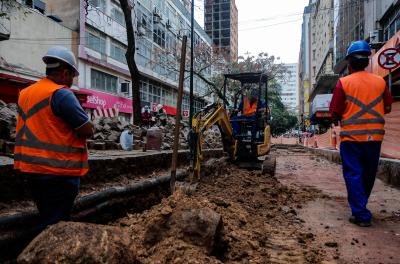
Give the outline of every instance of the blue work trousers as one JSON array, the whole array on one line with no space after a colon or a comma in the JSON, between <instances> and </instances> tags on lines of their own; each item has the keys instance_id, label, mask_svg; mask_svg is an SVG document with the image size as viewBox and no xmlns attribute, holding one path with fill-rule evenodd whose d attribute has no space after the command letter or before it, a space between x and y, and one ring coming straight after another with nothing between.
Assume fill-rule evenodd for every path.
<instances>
[{"instance_id":1,"label":"blue work trousers","mask_svg":"<svg viewBox=\"0 0 400 264\"><path fill-rule=\"evenodd\" d=\"M80 177L72 176L45 175L41 174L25 173L26 178L32 194L33 199L36 205L40 215L41 221L38 227L38 231L43 230L46 226L54 224L60 221L66 221L70 220L70 215L73 207L74 201L79 192L80 182Z\"/></svg>"},{"instance_id":2,"label":"blue work trousers","mask_svg":"<svg viewBox=\"0 0 400 264\"><path fill-rule=\"evenodd\" d=\"M366 142L359 142L345 141L340 144L340 152L342 163L343 174L347 189L348 196L348 200L353 216L359 221L370 221L372 217L371 212L366 208L368 200L374 185L377 170L379 162L381 147L381 142L376 141Z\"/></svg>"}]
</instances>

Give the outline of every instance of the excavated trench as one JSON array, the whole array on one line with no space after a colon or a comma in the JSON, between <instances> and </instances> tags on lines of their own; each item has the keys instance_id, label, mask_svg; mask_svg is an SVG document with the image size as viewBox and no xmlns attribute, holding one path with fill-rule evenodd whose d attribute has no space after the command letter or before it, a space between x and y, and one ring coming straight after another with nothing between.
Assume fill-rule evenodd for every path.
<instances>
[{"instance_id":1,"label":"excavated trench","mask_svg":"<svg viewBox=\"0 0 400 264\"><path fill-rule=\"evenodd\" d=\"M187 188L180 188L171 196L169 192L169 174L160 168L156 174L146 173L138 178L130 179L126 175L114 178L119 182L102 182L101 187L89 184L83 185L83 193L76 202L72 220L83 223L62 223L53 226L40 234L23 252L19 263L30 263L43 262L46 258L54 261L62 259L61 263L65 263L65 252L68 252L68 263L82 263L82 254L93 263L188 263L195 260L199 263L283 263L319 263L323 255L318 249L305 247L313 238L309 234L301 232L302 219L298 218L296 211L306 202L314 199L320 195L316 190L302 190L292 189L280 184L276 178L255 171L243 170L221 158L222 151L210 152L207 156L212 158L204 166L204 176L196 189L189 192ZM1 261L15 261L16 257L36 234L33 228L37 220L36 212L23 212L0 216L0 235ZM130 241L130 245L123 254L120 248L111 243L120 244L122 240ZM103 240L105 233L111 242L111 235L120 237L115 241L105 245L98 242ZM183 180L187 175L186 170L179 170L178 179ZM305 149L295 148L289 151L303 155ZM279 149L286 149L286 146L275 146ZM87 252L75 255L70 252ZM103 251L108 254L100 256ZM186 166L183 161L180 166ZM91 252L94 247L97 252ZM154 162L152 169L156 169Z\"/></svg>"},{"instance_id":2,"label":"excavated trench","mask_svg":"<svg viewBox=\"0 0 400 264\"><path fill-rule=\"evenodd\" d=\"M72 220L78 222L84 222L100 224L106 224L125 216L126 214L139 213L144 211L159 203L164 198L170 195L169 186L170 176L168 170L171 160L171 152L156 153L150 152L137 155L124 156L119 153L108 153L107 157L95 155L90 161L91 172L82 179L80 194L75 203L72 215ZM29 192L23 178L18 175L14 175L8 164L0 168L3 173L7 171L2 180L4 183L0 189L0 262L13 260L22 250L38 233L36 228L39 218L33 203L29 198ZM177 180L183 180L188 174L186 168L188 161L189 151L180 151L178 158L181 169L177 171ZM205 159L223 156L222 149L205 150ZM4 184L8 178L9 184Z\"/></svg>"}]
</instances>

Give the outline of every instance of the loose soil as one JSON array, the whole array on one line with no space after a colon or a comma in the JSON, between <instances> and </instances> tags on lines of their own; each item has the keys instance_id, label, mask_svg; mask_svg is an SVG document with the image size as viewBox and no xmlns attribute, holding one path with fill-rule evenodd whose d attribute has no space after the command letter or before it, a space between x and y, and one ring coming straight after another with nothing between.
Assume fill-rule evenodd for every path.
<instances>
[{"instance_id":1,"label":"loose soil","mask_svg":"<svg viewBox=\"0 0 400 264\"><path fill-rule=\"evenodd\" d=\"M313 245L314 234L302 231L303 221L298 215L298 211L308 202L323 197L317 190L310 188L289 188L279 183L277 179L256 171L248 171L229 164L223 164L221 171L203 178L197 189L189 195L179 190L172 196L163 200L160 204L141 214L133 214L117 221L116 225L130 229L139 246L138 259L143 263L319 263L326 258L324 250ZM197 246L195 242L190 243L183 237L168 233L164 237L161 227L164 219L173 211L199 207L212 209L222 216L222 229L215 238L214 250L210 253ZM154 228L161 233L155 244L148 245L148 232Z\"/></svg>"},{"instance_id":2,"label":"loose soil","mask_svg":"<svg viewBox=\"0 0 400 264\"><path fill-rule=\"evenodd\" d=\"M135 256L136 263L324 263L400 263L397 252L400 247L400 191L377 181L370 200L369 207L374 215L373 226L369 228L363 228L350 224L347 220L350 214L346 199L346 190L342 178L340 166L300 149L276 149L273 154L277 156L277 167L275 177L263 175L258 171L245 170L224 161L215 161L214 166L190 193L184 188L178 188L174 195L164 199L157 205L139 214L130 214L108 225L126 230L134 242ZM200 218L195 219L198 230L194 237L192 228L190 234L179 228L170 218L174 215L180 215L195 208ZM214 237L202 236L202 220L207 227L209 223L200 217L203 212L213 215L210 211L214 212L220 216L221 222ZM98 190L99 185L91 187Z\"/></svg>"}]
</instances>

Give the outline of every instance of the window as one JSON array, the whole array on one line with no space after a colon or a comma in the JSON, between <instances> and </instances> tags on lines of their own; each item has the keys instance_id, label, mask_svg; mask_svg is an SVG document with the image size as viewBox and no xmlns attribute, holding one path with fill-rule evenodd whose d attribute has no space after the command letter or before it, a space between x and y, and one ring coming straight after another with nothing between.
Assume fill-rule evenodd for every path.
<instances>
[{"instance_id":1,"label":"window","mask_svg":"<svg viewBox=\"0 0 400 264\"><path fill-rule=\"evenodd\" d=\"M126 64L126 59L125 55L126 51L125 47L122 47L124 46L120 44L115 41L111 41L110 54L111 58L112 58L118 61Z\"/></svg>"},{"instance_id":2,"label":"window","mask_svg":"<svg viewBox=\"0 0 400 264\"><path fill-rule=\"evenodd\" d=\"M106 40L104 34L97 32L94 30L88 30L87 32L86 30L87 38L87 47L94 50L99 52L103 54L106 54Z\"/></svg>"},{"instance_id":3,"label":"window","mask_svg":"<svg viewBox=\"0 0 400 264\"><path fill-rule=\"evenodd\" d=\"M162 25L158 24L155 24L153 28L153 41L163 48L165 48L165 41L166 39L165 34L165 30Z\"/></svg>"},{"instance_id":4,"label":"window","mask_svg":"<svg viewBox=\"0 0 400 264\"><path fill-rule=\"evenodd\" d=\"M111 16L114 20L120 24L125 27L125 21L123 12L116 8L112 8L111 12Z\"/></svg>"},{"instance_id":5,"label":"window","mask_svg":"<svg viewBox=\"0 0 400 264\"><path fill-rule=\"evenodd\" d=\"M106 4L105 0L89 0L89 5L90 5L95 8L102 11L103 12L105 12L106 8Z\"/></svg>"},{"instance_id":6,"label":"window","mask_svg":"<svg viewBox=\"0 0 400 264\"><path fill-rule=\"evenodd\" d=\"M91 88L98 90L106 91L108 92L117 93L118 91L117 87L118 85L118 78L112 75L93 69L91 69Z\"/></svg>"}]
</instances>

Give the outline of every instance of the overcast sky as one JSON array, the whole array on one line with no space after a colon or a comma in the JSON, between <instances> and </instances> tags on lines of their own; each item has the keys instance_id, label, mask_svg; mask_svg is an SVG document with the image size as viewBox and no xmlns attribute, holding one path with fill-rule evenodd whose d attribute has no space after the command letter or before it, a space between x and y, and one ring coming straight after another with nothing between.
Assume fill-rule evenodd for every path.
<instances>
[{"instance_id":1,"label":"overcast sky","mask_svg":"<svg viewBox=\"0 0 400 264\"><path fill-rule=\"evenodd\" d=\"M283 63L297 63L299 52L301 36L302 13L309 0L280 0L276 1L268 0L236 0L236 4L238 9L239 21L239 55L243 55L248 51L254 56L263 51L280 58ZM201 25L203 25L203 0L195 0L196 9L195 7L196 18Z\"/></svg>"}]
</instances>

